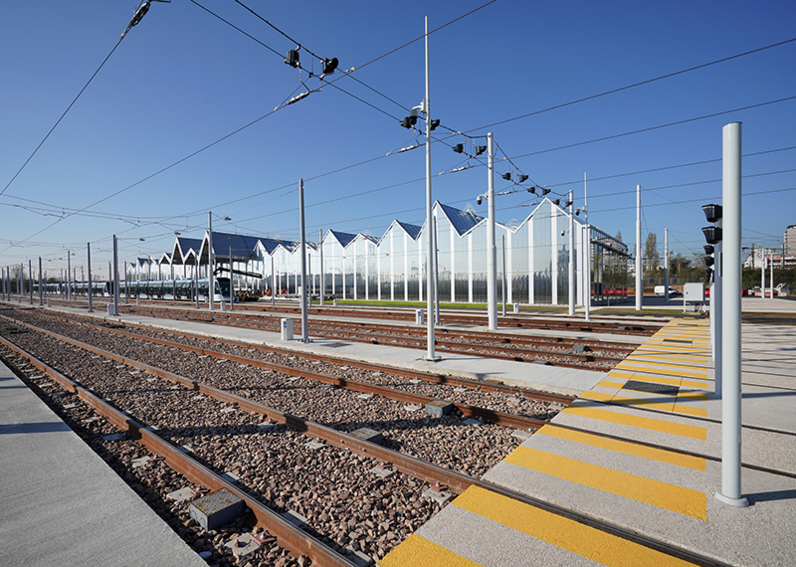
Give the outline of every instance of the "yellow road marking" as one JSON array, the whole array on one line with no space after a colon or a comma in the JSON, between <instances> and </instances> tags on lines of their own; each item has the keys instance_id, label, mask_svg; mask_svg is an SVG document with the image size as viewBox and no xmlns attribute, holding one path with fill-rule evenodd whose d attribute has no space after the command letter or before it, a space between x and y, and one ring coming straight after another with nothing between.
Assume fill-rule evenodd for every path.
<instances>
[{"instance_id":1,"label":"yellow road marking","mask_svg":"<svg viewBox=\"0 0 796 567\"><path fill-rule=\"evenodd\" d=\"M621 389L624 385L624 383L613 382L605 380L597 384L597 386L606 388L610 388Z\"/></svg>"},{"instance_id":2,"label":"yellow road marking","mask_svg":"<svg viewBox=\"0 0 796 567\"><path fill-rule=\"evenodd\" d=\"M466 510L606 566L611 567L634 567L641 565L648 567L683 567L692 564L566 518L542 510L478 487L470 487L451 504ZM382 561L383 567L397 567L397 563L386 564ZM423 563L429 567L437 567L436 563Z\"/></svg>"},{"instance_id":3,"label":"yellow road marking","mask_svg":"<svg viewBox=\"0 0 796 567\"><path fill-rule=\"evenodd\" d=\"M692 388L707 389L708 383L674 379L645 375L633 372L623 372L616 370L612 370L608 375L609 378L622 378L645 382L656 383Z\"/></svg>"},{"instance_id":4,"label":"yellow road marking","mask_svg":"<svg viewBox=\"0 0 796 567\"><path fill-rule=\"evenodd\" d=\"M637 350L626 358L626 360L634 360L638 359L669 362L674 363L679 363L680 366L704 367L707 363L707 357L691 357L677 356L669 354L650 354Z\"/></svg>"},{"instance_id":5,"label":"yellow road marking","mask_svg":"<svg viewBox=\"0 0 796 567\"><path fill-rule=\"evenodd\" d=\"M480 564L474 562L416 534L411 535L377 563L382 567L481 567Z\"/></svg>"},{"instance_id":6,"label":"yellow road marking","mask_svg":"<svg viewBox=\"0 0 796 567\"><path fill-rule=\"evenodd\" d=\"M675 404L672 411L676 413L680 413L686 415L691 415L701 417L708 417L708 410L705 408L700 408L691 406L679 405Z\"/></svg>"},{"instance_id":7,"label":"yellow road marking","mask_svg":"<svg viewBox=\"0 0 796 567\"><path fill-rule=\"evenodd\" d=\"M691 425L675 423L663 420L626 414L617 412L576 405L571 405L562 411L566 413L628 426L635 427L686 437L702 440L706 440L706 428Z\"/></svg>"},{"instance_id":8,"label":"yellow road marking","mask_svg":"<svg viewBox=\"0 0 796 567\"><path fill-rule=\"evenodd\" d=\"M623 472L522 446L520 446L507 456L503 461L582 485L702 520L706 520L706 495L702 492Z\"/></svg>"},{"instance_id":9,"label":"yellow road marking","mask_svg":"<svg viewBox=\"0 0 796 567\"><path fill-rule=\"evenodd\" d=\"M537 433L577 443L584 444L612 451L631 455L701 471L706 471L706 459L676 453L663 449L649 447L630 442L607 438L592 434L570 430L550 425L546 425L539 429Z\"/></svg>"}]
</instances>

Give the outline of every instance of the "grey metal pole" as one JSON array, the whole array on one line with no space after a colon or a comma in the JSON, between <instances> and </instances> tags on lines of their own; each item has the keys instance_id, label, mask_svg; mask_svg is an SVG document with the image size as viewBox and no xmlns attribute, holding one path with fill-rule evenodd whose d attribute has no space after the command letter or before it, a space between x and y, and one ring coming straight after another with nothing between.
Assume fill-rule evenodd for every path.
<instances>
[{"instance_id":1,"label":"grey metal pole","mask_svg":"<svg viewBox=\"0 0 796 567\"><path fill-rule=\"evenodd\" d=\"M33 306L33 277L32 264L32 260L29 259L29 293L30 297L29 304Z\"/></svg>"},{"instance_id":2,"label":"grey metal pole","mask_svg":"<svg viewBox=\"0 0 796 567\"><path fill-rule=\"evenodd\" d=\"M88 311L89 313L93 312L93 305L92 300L93 296L92 281L91 260L90 243L87 243L87 256L88 278Z\"/></svg>"},{"instance_id":3,"label":"grey metal pole","mask_svg":"<svg viewBox=\"0 0 796 567\"><path fill-rule=\"evenodd\" d=\"M502 243L502 297L502 316L505 317L506 315L506 256L505 235L501 235Z\"/></svg>"},{"instance_id":4,"label":"grey metal pole","mask_svg":"<svg viewBox=\"0 0 796 567\"><path fill-rule=\"evenodd\" d=\"M39 306L43 306L43 284L42 259L43 258L39 257Z\"/></svg>"},{"instance_id":5,"label":"grey metal pole","mask_svg":"<svg viewBox=\"0 0 796 567\"><path fill-rule=\"evenodd\" d=\"M319 296L320 306L324 306L325 279L324 276L323 249L323 236L322 229L319 229L320 257L320 291Z\"/></svg>"},{"instance_id":6,"label":"grey metal pole","mask_svg":"<svg viewBox=\"0 0 796 567\"><path fill-rule=\"evenodd\" d=\"M497 310L496 269L495 214L494 169L494 150L493 135L490 131L487 135L488 157L488 192L487 196L488 204L487 231L487 298L488 328L491 330L497 330Z\"/></svg>"},{"instance_id":7,"label":"grey metal pole","mask_svg":"<svg viewBox=\"0 0 796 567\"><path fill-rule=\"evenodd\" d=\"M717 397L721 398L723 390L723 300L724 293L723 286L723 273L724 267L723 246L723 242L720 242L714 246L714 294L711 298L712 309L715 310L715 317L713 321L714 329L714 391ZM717 223L717 226L723 229L723 219Z\"/></svg>"},{"instance_id":8,"label":"grey metal pole","mask_svg":"<svg viewBox=\"0 0 796 567\"><path fill-rule=\"evenodd\" d=\"M435 306L433 316L434 314L434 320L436 325L440 325L440 311L439 288L439 273L438 269L439 265L438 257L439 259L438 237L436 216L434 218L434 228L433 233L434 247L434 304Z\"/></svg>"},{"instance_id":9,"label":"grey metal pole","mask_svg":"<svg viewBox=\"0 0 796 567\"><path fill-rule=\"evenodd\" d=\"M68 250L67 253L68 258L67 275L67 299L70 300L72 299L71 271L71 251Z\"/></svg>"},{"instance_id":10,"label":"grey metal pole","mask_svg":"<svg viewBox=\"0 0 796 567\"><path fill-rule=\"evenodd\" d=\"M429 49L428 19L426 15L425 20L425 89L424 108L426 115L425 135L426 147L426 225L428 234L427 241L427 336L427 360L433 361L437 359L435 352L435 322L432 316L434 305L434 272L435 268L434 255L434 241L433 237L431 164L431 125L430 92Z\"/></svg>"},{"instance_id":11,"label":"grey metal pole","mask_svg":"<svg viewBox=\"0 0 796 567\"><path fill-rule=\"evenodd\" d=\"M129 293L128 278L128 264L126 260L124 263L124 286L125 284L124 290L125 296L124 301L126 305L128 302Z\"/></svg>"},{"instance_id":12,"label":"grey metal pole","mask_svg":"<svg viewBox=\"0 0 796 567\"><path fill-rule=\"evenodd\" d=\"M230 311L234 311L234 294L233 271L232 265L233 261L232 246L229 246L229 262L230 284L230 299L229 303L230 307Z\"/></svg>"},{"instance_id":13,"label":"grey metal pole","mask_svg":"<svg viewBox=\"0 0 796 567\"><path fill-rule=\"evenodd\" d=\"M741 122L733 122L723 127L723 255L726 269L722 278L723 294L722 317L722 339L724 344L722 350L723 375L722 416L722 488L716 494L716 498L725 503L735 506L748 506L748 501L741 494L741 342L741 251L742 211L741 186L742 172L741 149Z\"/></svg>"},{"instance_id":14,"label":"grey metal pole","mask_svg":"<svg viewBox=\"0 0 796 567\"><path fill-rule=\"evenodd\" d=\"M271 302L272 306L275 306L276 284L275 269L274 262L274 258L271 254L271 288L272 286L271 293Z\"/></svg>"},{"instance_id":15,"label":"grey metal pole","mask_svg":"<svg viewBox=\"0 0 796 567\"><path fill-rule=\"evenodd\" d=\"M761 246L761 278L761 298L765 299L765 276L766 268L765 249Z\"/></svg>"},{"instance_id":16,"label":"grey metal pole","mask_svg":"<svg viewBox=\"0 0 796 567\"><path fill-rule=\"evenodd\" d=\"M113 238L113 312L113 316L119 316L118 303L120 288L119 282L118 259L118 248L116 235L114 233Z\"/></svg>"},{"instance_id":17,"label":"grey metal pole","mask_svg":"<svg viewBox=\"0 0 796 567\"><path fill-rule=\"evenodd\" d=\"M194 255L195 261L193 268L194 292L195 307L198 311L199 307L199 290L198 286L199 272L199 265L198 260Z\"/></svg>"},{"instance_id":18,"label":"grey metal pole","mask_svg":"<svg viewBox=\"0 0 796 567\"><path fill-rule=\"evenodd\" d=\"M574 236L573 191L569 190L569 200L570 204L569 209L569 253L568 276L568 316L574 316L575 312L575 286L574 251Z\"/></svg>"},{"instance_id":19,"label":"grey metal pole","mask_svg":"<svg viewBox=\"0 0 796 567\"><path fill-rule=\"evenodd\" d=\"M176 302L177 298L176 293L176 280L173 262L170 265L171 270L172 282L172 300ZM125 303L127 300L127 292L126 283L127 279L126 274L126 261L125 263Z\"/></svg>"},{"instance_id":20,"label":"grey metal pole","mask_svg":"<svg viewBox=\"0 0 796 567\"><path fill-rule=\"evenodd\" d=\"M585 320L590 321L591 291L591 247L590 226L588 220L587 193L587 175L584 171L584 219L586 224L584 230L585 260L586 266L584 271L585 279L584 294L585 292Z\"/></svg>"},{"instance_id":21,"label":"grey metal pole","mask_svg":"<svg viewBox=\"0 0 796 567\"><path fill-rule=\"evenodd\" d=\"M307 257L306 248L305 225L304 188L303 179L300 179L299 185L300 231L301 275L301 290L300 299L302 323L302 342L306 343L309 342L308 333L307 285L307 270L306 263Z\"/></svg>"},{"instance_id":22,"label":"grey metal pole","mask_svg":"<svg viewBox=\"0 0 796 567\"><path fill-rule=\"evenodd\" d=\"M664 247L664 295L665 303L669 304L669 260L668 237L668 228L665 228Z\"/></svg>"},{"instance_id":23,"label":"grey metal pole","mask_svg":"<svg viewBox=\"0 0 796 567\"><path fill-rule=\"evenodd\" d=\"M209 310L214 311L214 276L213 271L214 259L212 239L212 213L208 210L208 281Z\"/></svg>"},{"instance_id":24,"label":"grey metal pole","mask_svg":"<svg viewBox=\"0 0 796 567\"><path fill-rule=\"evenodd\" d=\"M636 230L636 285L635 310L638 311L642 310L643 300L643 256L641 240L641 208L640 185L637 185Z\"/></svg>"},{"instance_id":25,"label":"grey metal pole","mask_svg":"<svg viewBox=\"0 0 796 567\"><path fill-rule=\"evenodd\" d=\"M769 298L773 300L773 294L774 288L773 284L774 280L773 275L774 268L773 270L774 265L773 254L773 248L772 251L769 256L770 260L770 271L769 269L770 277L770 283L769 287L770 291Z\"/></svg>"}]
</instances>

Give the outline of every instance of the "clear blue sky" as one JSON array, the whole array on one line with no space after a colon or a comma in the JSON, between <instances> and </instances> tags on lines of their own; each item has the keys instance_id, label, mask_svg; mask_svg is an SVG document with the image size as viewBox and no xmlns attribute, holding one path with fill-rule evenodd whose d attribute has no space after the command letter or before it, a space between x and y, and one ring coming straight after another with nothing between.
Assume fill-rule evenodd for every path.
<instances>
[{"instance_id":1,"label":"clear blue sky","mask_svg":"<svg viewBox=\"0 0 796 567\"><path fill-rule=\"evenodd\" d=\"M329 85L184 161L173 164L270 112L286 98L303 91L298 73L278 56L187 0L157 3L128 34L46 142L0 198L0 266L43 257L48 271L64 267L67 249L76 250L75 265L84 264L86 243L91 241L95 264L106 273L112 233L120 236L120 260L171 250L175 231L198 239L210 211L234 220L215 222L215 230L294 239L298 237L298 178L305 178L308 234L314 241L320 227L381 236L393 218L421 225L425 216L424 149L373 160L412 143L412 134L396 122L424 97L424 46L419 40L371 64L366 63L422 35L426 14L432 30L482 5L485 0L450 2L243 2L302 45L302 64L317 71L319 65L306 50L340 61L339 69L358 68L352 75L393 101L344 76L335 84L381 110L375 109ZM501 152L532 180L561 193L573 188L577 207L583 204L583 175L588 175L590 221L633 246L635 239L635 186L643 185L643 233L655 232L662 248L664 228L669 228L670 248L686 255L702 249L703 204L721 200L721 162L670 168L720 158L722 125L743 121L743 152L749 154L796 146L796 99L586 144L574 144L796 96L796 42L601 97L500 124L491 124L795 38L796 5L793 1L541 2L499 0L431 35L431 111L445 126L478 137L492 130ZM29 1L4 5L0 34L3 103L0 109L0 191L10 181L118 41L137 7L137 0ZM778 245L787 226L796 223L796 172L796 148L744 158L744 245ZM487 172L483 165L449 175L436 174L465 164L449 147L465 139L440 127L432 148L433 196L441 202L487 214L474 198L486 190ZM281 54L296 46L233 0L196 0ZM529 194L522 192L498 198L498 221L523 220L531 212ZM63 213L81 209L139 182L122 193L57 223ZM319 80L303 75L307 87L318 88ZM497 163L499 174L513 169L506 161ZM511 187L498 176L497 191Z\"/></svg>"}]
</instances>

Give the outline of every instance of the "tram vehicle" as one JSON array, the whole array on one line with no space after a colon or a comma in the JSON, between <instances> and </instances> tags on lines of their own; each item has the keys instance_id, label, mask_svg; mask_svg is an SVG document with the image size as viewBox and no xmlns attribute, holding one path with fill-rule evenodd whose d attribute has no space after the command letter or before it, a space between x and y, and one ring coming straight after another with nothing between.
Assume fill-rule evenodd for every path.
<instances>
[{"instance_id":1,"label":"tram vehicle","mask_svg":"<svg viewBox=\"0 0 796 567\"><path fill-rule=\"evenodd\" d=\"M173 299L195 299L194 290L197 285L200 300L206 300L208 297L209 279L194 280L190 279L166 279L164 280L136 281L121 282L121 295L127 294L131 297L151 298L162 299L166 298ZM230 295L230 279L223 277L217 277L213 280L215 285L214 301L229 301Z\"/></svg>"}]
</instances>

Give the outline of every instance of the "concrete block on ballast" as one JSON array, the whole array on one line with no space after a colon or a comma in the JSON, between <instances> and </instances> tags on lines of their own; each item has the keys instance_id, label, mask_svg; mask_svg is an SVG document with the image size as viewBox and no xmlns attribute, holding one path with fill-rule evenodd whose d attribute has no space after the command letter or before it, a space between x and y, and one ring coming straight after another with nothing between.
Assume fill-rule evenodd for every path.
<instances>
[{"instance_id":1,"label":"concrete block on ballast","mask_svg":"<svg viewBox=\"0 0 796 567\"><path fill-rule=\"evenodd\" d=\"M434 401L430 402L425 405L426 413L433 416L442 416L447 415L451 413L454 407L454 405L448 402L439 400Z\"/></svg>"},{"instance_id":2,"label":"concrete block on ballast","mask_svg":"<svg viewBox=\"0 0 796 567\"><path fill-rule=\"evenodd\" d=\"M234 522L246 512L246 506L244 501L226 489L223 488L192 503L189 509L190 516L205 530L213 530Z\"/></svg>"},{"instance_id":3,"label":"concrete block on ballast","mask_svg":"<svg viewBox=\"0 0 796 567\"><path fill-rule=\"evenodd\" d=\"M382 433L372 429L368 428L360 428L350 433L350 435L364 441L380 444L383 442L383 437Z\"/></svg>"}]
</instances>

